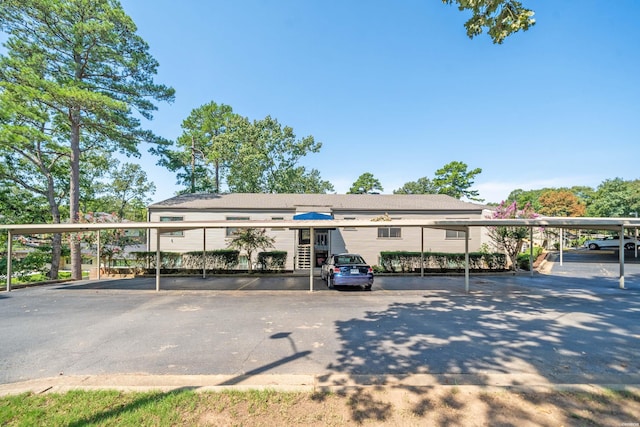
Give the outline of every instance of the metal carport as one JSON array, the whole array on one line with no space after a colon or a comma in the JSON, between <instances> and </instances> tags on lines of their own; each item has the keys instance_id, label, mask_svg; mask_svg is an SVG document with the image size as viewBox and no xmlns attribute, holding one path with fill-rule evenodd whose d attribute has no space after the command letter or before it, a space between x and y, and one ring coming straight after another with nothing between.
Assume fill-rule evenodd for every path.
<instances>
[{"instance_id":1,"label":"metal carport","mask_svg":"<svg viewBox=\"0 0 640 427\"><path fill-rule=\"evenodd\" d=\"M246 221L150 222L141 222L86 224L16 224L0 225L8 233L7 248L7 281L6 290L11 292L11 281L12 271L11 260L13 235L34 234L74 233L117 229L121 230L144 229L156 231L156 243L157 259L160 259L160 233L165 232L217 228L257 228L280 227L295 229L303 229L352 227L379 227L383 222L385 226L430 228L461 231L465 232L465 290L469 292L469 271L468 230L472 227L494 227L509 226L528 227L533 234L533 228L584 229L618 231L622 236L626 228L632 228L636 230L640 227L640 218L591 218L579 217L565 218L549 217L532 219L490 219L436 220L412 219L381 221L361 220L292 220ZM624 251L623 242L621 238L619 250L619 288L624 290ZM156 261L156 291L160 291L160 263ZM314 269L310 267L310 291L313 291L313 277ZM533 250L531 246L530 257L533 265ZM98 241L98 252L100 247Z\"/></svg>"}]
</instances>

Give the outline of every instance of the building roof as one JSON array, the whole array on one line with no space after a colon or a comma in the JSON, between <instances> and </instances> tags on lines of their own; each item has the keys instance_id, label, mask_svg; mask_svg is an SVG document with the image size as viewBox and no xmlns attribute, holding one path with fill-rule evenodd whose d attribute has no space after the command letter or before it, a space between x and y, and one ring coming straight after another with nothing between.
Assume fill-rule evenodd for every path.
<instances>
[{"instance_id":1,"label":"building roof","mask_svg":"<svg viewBox=\"0 0 640 427\"><path fill-rule=\"evenodd\" d=\"M181 195L150 205L149 210L176 209L251 209L270 210L270 209L325 212L358 210L377 211L422 211L426 210L463 211L480 211L486 206L479 204L464 202L446 195L394 195L372 194L281 194L247 193L215 194L201 193Z\"/></svg>"}]
</instances>

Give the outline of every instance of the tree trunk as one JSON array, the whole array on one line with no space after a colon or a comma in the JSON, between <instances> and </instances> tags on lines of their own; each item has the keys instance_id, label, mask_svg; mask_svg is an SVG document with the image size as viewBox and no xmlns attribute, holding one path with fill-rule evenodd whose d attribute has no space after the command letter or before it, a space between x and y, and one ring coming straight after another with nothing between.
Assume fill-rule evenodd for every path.
<instances>
[{"instance_id":1,"label":"tree trunk","mask_svg":"<svg viewBox=\"0 0 640 427\"><path fill-rule=\"evenodd\" d=\"M71 149L70 158L70 167L71 171L70 180L70 223L79 223L79 208L80 176L79 170L80 160L80 111L76 109L70 110L71 126L71 138L70 145ZM82 279L81 249L80 242L77 237L77 234L72 234L70 239L71 261L71 277L74 281Z\"/></svg>"},{"instance_id":2,"label":"tree trunk","mask_svg":"<svg viewBox=\"0 0 640 427\"><path fill-rule=\"evenodd\" d=\"M52 248L51 267L49 273L49 279L54 280L58 278L59 269L60 267L62 247L62 237L60 233L52 235ZM50 173L46 173L47 179L47 197L52 216L52 220L54 224L60 224L61 218L58 204L55 197L54 181L52 176Z\"/></svg>"}]
</instances>

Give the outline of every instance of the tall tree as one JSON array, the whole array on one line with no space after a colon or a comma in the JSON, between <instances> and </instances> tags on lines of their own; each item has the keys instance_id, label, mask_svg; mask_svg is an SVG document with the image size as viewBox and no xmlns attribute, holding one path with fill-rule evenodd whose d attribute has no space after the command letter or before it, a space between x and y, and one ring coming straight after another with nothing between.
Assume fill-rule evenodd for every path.
<instances>
[{"instance_id":1,"label":"tall tree","mask_svg":"<svg viewBox=\"0 0 640 427\"><path fill-rule=\"evenodd\" d=\"M561 189L555 190L550 189L544 192L540 195L539 202L541 206L538 211L542 215L548 216L569 217L577 217L584 216L586 211L586 205L580 201L577 196L570 191Z\"/></svg>"},{"instance_id":2,"label":"tall tree","mask_svg":"<svg viewBox=\"0 0 640 427\"><path fill-rule=\"evenodd\" d=\"M639 181L625 181L620 178L606 180L600 184L596 190L595 195L587 210L589 216L600 217L624 217L633 216L633 213L637 212L640 205L640 193L638 186Z\"/></svg>"},{"instance_id":3,"label":"tall tree","mask_svg":"<svg viewBox=\"0 0 640 427\"><path fill-rule=\"evenodd\" d=\"M52 112L52 122L56 136L67 139L70 172L69 185L70 222L79 222L80 169L82 153L98 146L136 155L138 142L143 141L157 143L162 141L150 132L141 129L138 115L150 120L156 107L151 100L173 101L174 89L153 82L158 64L150 54L148 45L136 32L136 26L117 0L68 0L61 2L46 0L3 0L0 4L0 26L9 36L5 45L8 54L0 59L0 77L5 89L15 87L28 92L33 99L46 105ZM79 241L74 240L71 250L72 278L81 279L81 258Z\"/></svg>"},{"instance_id":4,"label":"tall tree","mask_svg":"<svg viewBox=\"0 0 640 427\"><path fill-rule=\"evenodd\" d=\"M251 122L246 118L235 115L230 124L230 129L226 131L222 137L224 141L220 146L224 149L221 154L225 159L227 185L229 192L250 193L323 193L333 190L333 186L327 181L322 180L317 169L308 170L299 164L300 160L309 153L318 153L322 145L311 136L298 139L291 127L283 126L275 119L269 116L264 119Z\"/></svg>"},{"instance_id":5,"label":"tall tree","mask_svg":"<svg viewBox=\"0 0 640 427\"><path fill-rule=\"evenodd\" d=\"M481 34L486 29L493 42L500 45L509 35L519 31L526 31L535 24L534 13L533 11L522 6L521 1L511 0L441 0L446 4L457 4L460 11L468 10L472 12L472 17L464 24L467 31L467 35L471 38Z\"/></svg>"},{"instance_id":6,"label":"tall tree","mask_svg":"<svg viewBox=\"0 0 640 427\"><path fill-rule=\"evenodd\" d=\"M470 189L474 182L474 178L483 171L480 167L469 171L466 163L459 161L452 161L436 171L433 183L438 190L438 194L445 194L458 199L465 197L470 200L477 201L484 201L477 196L479 195L478 191Z\"/></svg>"},{"instance_id":7,"label":"tall tree","mask_svg":"<svg viewBox=\"0 0 640 427\"><path fill-rule=\"evenodd\" d=\"M115 161L109 173L107 180L97 185L98 189L98 194L93 203L92 211L109 213L116 218L130 220L143 221L147 219L141 214L140 209L151 201L149 195L154 193L156 188L154 184L148 181L146 173L139 164L127 163L121 164L117 161Z\"/></svg>"},{"instance_id":8,"label":"tall tree","mask_svg":"<svg viewBox=\"0 0 640 427\"><path fill-rule=\"evenodd\" d=\"M0 83L0 154L2 161L0 165L0 181L7 186L14 187L21 194L33 199L46 201L49 209L48 221L41 217L39 221L35 221L36 218L22 217L24 222L46 222L61 223L61 204L67 193L69 179L68 152L56 141L50 122L50 111L44 103L32 100L32 90ZM52 238L50 267L49 274L51 279L57 279L62 254L62 234L54 234Z\"/></svg>"},{"instance_id":9,"label":"tall tree","mask_svg":"<svg viewBox=\"0 0 640 427\"><path fill-rule=\"evenodd\" d=\"M400 189L394 190L394 194L438 194L438 189L431 179L426 177L422 177L415 181L408 182L404 184Z\"/></svg>"},{"instance_id":10,"label":"tall tree","mask_svg":"<svg viewBox=\"0 0 640 427\"><path fill-rule=\"evenodd\" d=\"M352 185L347 194L366 194L374 192L382 192L383 188L379 180L375 178L373 174L369 172L364 172L366 173L361 174L357 179Z\"/></svg>"},{"instance_id":11,"label":"tall tree","mask_svg":"<svg viewBox=\"0 0 640 427\"><path fill-rule=\"evenodd\" d=\"M220 193L222 175L225 169L225 156L229 154L225 148L225 139L221 137L229 128L235 115L229 105L210 102L192 110L190 114L182 123L183 133L177 138L175 151L161 146L151 151L160 156L159 164L177 173L178 183L183 185L187 188L185 192L193 193L200 192L211 192Z\"/></svg>"}]
</instances>

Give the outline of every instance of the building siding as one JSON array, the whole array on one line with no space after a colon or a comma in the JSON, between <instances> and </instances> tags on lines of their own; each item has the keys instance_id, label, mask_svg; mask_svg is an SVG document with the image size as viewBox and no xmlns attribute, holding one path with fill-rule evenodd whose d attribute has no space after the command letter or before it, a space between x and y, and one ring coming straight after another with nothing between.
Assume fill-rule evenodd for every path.
<instances>
[{"instance_id":1,"label":"building siding","mask_svg":"<svg viewBox=\"0 0 640 427\"><path fill-rule=\"evenodd\" d=\"M149 207L149 221L158 222L163 217L181 217L186 221L223 221L230 217L242 217L251 220L267 221L276 218L292 220L294 215L307 212L331 213L337 219L371 220L386 215L394 219L473 219L482 218L482 206L439 196L433 198L434 203L427 203L432 199L419 195L419 204L410 195L358 198L345 195L321 195L321 203L314 205L308 202L308 195L276 195L272 198L267 198L263 195L247 195L243 198L236 194L232 198L234 204L245 204L241 208L229 206L230 202L224 196L210 197L203 201L192 195L183 204L178 197ZM329 232L330 253L351 252L359 253L372 265L380 264L380 251L421 251L421 228L402 228L400 238L378 238L378 228L352 228L344 227ZM203 251L203 230L185 230L182 236L170 235L160 235L160 246L162 251L181 252ZM424 228L424 250L436 252L465 252L465 238L447 239L445 230ZM286 268L290 270L295 268L295 259L297 252L298 230L270 228L267 234L275 239L273 250L282 250L288 253ZM206 250L226 249L231 239L226 234L226 229L206 229ZM478 251L483 240L483 229L473 227L470 231L469 251ZM156 233L151 231L149 242L150 250L155 251ZM278 207L274 200L281 199L286 206ZM252 200L269 207L251 206ZM388 209L397 206L410 206L410 209ZM345 206L350 201L358 205L354 207ZM302 203L296 203L296 196L300 196ZM380 227L384 227L384 221L380 221ZM374 205L367 208L366 203Z\"/></svg>"}]
</instances>

